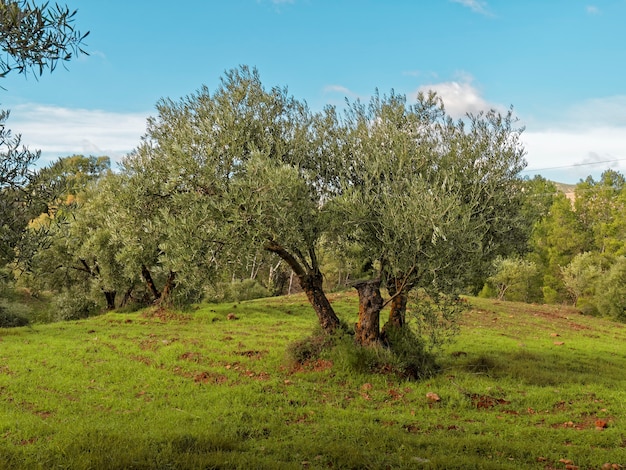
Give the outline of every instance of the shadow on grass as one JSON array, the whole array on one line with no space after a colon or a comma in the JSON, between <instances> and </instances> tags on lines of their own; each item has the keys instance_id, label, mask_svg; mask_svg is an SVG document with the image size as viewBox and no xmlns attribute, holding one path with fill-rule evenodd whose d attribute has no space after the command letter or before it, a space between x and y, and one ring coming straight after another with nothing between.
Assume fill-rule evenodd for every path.
<instances>
[{"instance_id":1,"label":"shadow on grass","mask_svg":"<svg viewBox=\"0 0 626 470\"><path fill-rule=\"evenodd\" d=\"M568 351L562 353L556 352L532 352L524 350L507 352L499 351L492 354L469 355L463 359L459 359L456 365L472 373L483 374L493 378L512 378L528 385L543 386L556 386L562 384L596 384L611 387L617 386L623 379L624 364L609 361L596 357L591 357L587 354Z\"/></svg>"},{"instance_id":2,"label":"shadow on grass","mask_svg":"<svg viewBox=\"0 0 626 470\"><path fill-rule=\"evenodd\" d=\"M29 454L26 444L0 449L0 468L55 468L78 469L146 469L231 468L232 453L238 449L237 443L223 436L210 434L202 436L185 434L154 438L132 435L130 429L127 435L121 435L100 430L87 432L83 436L50 448L50 452L39 452L35 454Z\"/></svg>"}]
</instances>

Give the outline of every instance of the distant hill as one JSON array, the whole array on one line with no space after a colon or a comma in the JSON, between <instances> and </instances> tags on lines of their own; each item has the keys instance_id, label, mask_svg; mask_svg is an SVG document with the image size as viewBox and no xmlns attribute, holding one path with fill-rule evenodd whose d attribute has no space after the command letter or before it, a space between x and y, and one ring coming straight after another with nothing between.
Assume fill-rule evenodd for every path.
<instances>
[{"instance_id":1,"label":"distant hill","mask_svg":"<svg viewBox=\"0 0 626 470\"><path fill-rule=\"evenodd\" d=\"M563 192L570 201L574 202L575 198L575 191L576 185L574 184L568 184L556 182L554 182L554 183L559 191Z\"/></svg>"}]
</instances>

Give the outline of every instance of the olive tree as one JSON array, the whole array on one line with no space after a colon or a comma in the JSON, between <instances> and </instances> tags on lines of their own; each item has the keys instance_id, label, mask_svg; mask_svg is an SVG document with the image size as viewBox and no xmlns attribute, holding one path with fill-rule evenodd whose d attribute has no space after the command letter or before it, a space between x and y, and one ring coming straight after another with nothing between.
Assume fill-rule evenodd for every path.
<instances>
[{"instance_id":1,"label":"olive tree","mask_svg":"<svg viewBox=\"0 0 626 470\"><path fill-rule=\"evenodd\" d=\"M495 111L468 116L463 120L455 121L447 115L440 99L433 93L419 95L415 104L408 106L405 96L393 94L385 97L374 96L367 106L357 101L350 106L344 121L348 157L341 178L342 195L335 200L340 238L358 241L376 269L373 278L357 284L361 305L356 337L365 345L379 340L378 316L384 304L391 303L388 326L404 326L407 297L411 290L419 288L436 295L468 286L485 274L492 259L524 242L520 211L521 205L521 180L518 173L525 167L524 152L519 141L520 129L515 128L512 113L501 114ZM391 297L383 303L379 289L381 284L386 287Z\"/></svg>"},{"instance_id":2,"label":"olive tree","mask_svg":"<svg viewBox=\"0 0 626 470\"><path fill-rule=\"evenodd\" d=\"M159 101L157 116L149 120L147 133L141 145L124 161L118 198L125 201L110 219L125 247L122 255L127 265L148 275L152 266L166 273L167 280L179 279L182 271L204 264L243 258L260 247L278 256L293 269L319 317L323 327L330 331L340 323L322 289L323 280L316 249L323 231L320 224L324 221L321 200L325 185L318 169L324 153L320 132L315 132L316 127L325 128L319 119L312 117L306 106L289 96L285 88L264 89L256 70L243 67L227 72L214 94L204 87L196 93L177 101L168 99Z\"/></svg>"},{"instance_id":3,"label":"olive tree","mask_svg":"<svg viewBox=\"0 0 626 470\"><path fill-rule=\"evenodd\" d=\"M32 217L22 238L17 264L25 273L21 281L33 288L46 289L58 292L70 290L77 294L104 296L107 308L114 308L116 293L120 289L119 276L120 266L114 260L114 254L120 248L112 246L111 237L104 222L105 215L110 207L105 198L107 177L113 177L109 169L110 161L108 157L87 157L76 155L63 158L36 172L26 189L40 202L31 206Z\"/></svg>"}]
</instances>

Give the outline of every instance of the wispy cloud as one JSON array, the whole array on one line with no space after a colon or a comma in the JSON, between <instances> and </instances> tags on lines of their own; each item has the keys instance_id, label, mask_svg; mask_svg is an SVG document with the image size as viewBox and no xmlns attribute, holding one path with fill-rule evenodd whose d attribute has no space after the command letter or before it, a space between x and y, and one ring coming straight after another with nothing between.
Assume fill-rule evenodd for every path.
<instances>
[{"instance_id":1,"label":"wispy cloud","mask_svg":"<svg viewBox=\"0 0 626 470\"><path fill-rule=\"evenodd\" d=\"M348 88L341 85L326 85L323 90L324 94L329 95L337 94L341 95L342 99L347 97L350 98L360 98L359 93L354 92Z\"/></svg>"},{"instance_id":2,"label":"wispy cloud","mask_svg":"<svg viewBox=\"0 0 626 470\"><path fill-rule=\"evenodd\" d=\"M42 165L59 157L75 154L94 155L98 156L107 155L116 163L140 143L140 138L145 132L148 113L115 113L98 110L75 109L34 104L11 106L11 113L7 126L16 134L22 134L22 142L32 150L42 150Z\"/></svg>"},{"instance_id":3,"label":"wispy cloud","mask_svg":"<svg viewBox=\"0 0 626 470\"><path fill-rule=\"evenodd\" d=\"M586 8L586 12L591 15L595 15L600 14L600 10L597 6L593 5L588 5Z\"/></svg>"},{"instance_id":4,"label":"wispy cloud","mask_svg":"<svg viewBox=\"0 0 626 470\"><path fill-rule=\"evenodd\" d=\"M452 2L457 3L469 8L473 11L480 14L487 16L492 16L492 13L489 11L488 6L486 1L476 0L451 0Z\"/></svg>"},{"instance_id":5,"label":"wispy cloud","mask_svg":"<svg viewBox=\"0 0 626 470\"><path fill-rule=\"evenodd\" d=\"M282 13L283 9L288 6L296 3L296 0L256 0L257 4L269 4L276 13Z\"/></svg>"}]
</instances>

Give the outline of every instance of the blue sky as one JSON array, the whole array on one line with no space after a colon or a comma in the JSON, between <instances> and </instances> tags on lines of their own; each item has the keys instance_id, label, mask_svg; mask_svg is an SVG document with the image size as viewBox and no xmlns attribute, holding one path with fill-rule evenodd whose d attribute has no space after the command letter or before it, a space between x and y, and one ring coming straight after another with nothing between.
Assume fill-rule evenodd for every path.
<instances>
[{"instance_id":1,"label":"blue sky","mask_svg":"<svg viewBox=\"0 0 626 470\"><path fill-rule=\"evenodd\" d=\"M176 99L196 91L203 84L214 90L225 70L244 64L257 67L265 87L286 86L296 98L306 100L313 110L320 110L326 103L341 105L346 97L367 100L377 87L384 94L392 89L411 98L420 90L433 89L440 93L450 113L457 116L490 108L506 110L511 104L525 129L523 139L527 151L528 175L538 172L553 180L574 183L590 174L597 178L604 169L613 168L626 174L626 27L626 0L180 0L176 2L160 0L66 0L69 7L78 9L75 25L82 31L90 30L86 48L90 53L40 78L12 75L1 81L0 105L11 110L9 127L22 135L24 144L43 151L42 163L70 154L108 155L117 161L138 145L148 116L154 114L156 101L164 97Z\"/></svg>"}]
</instances>

